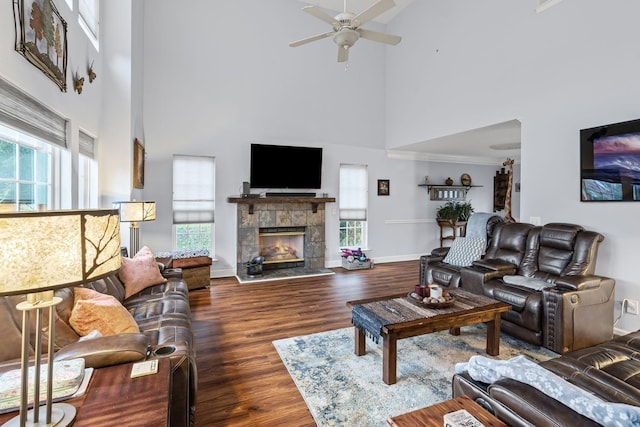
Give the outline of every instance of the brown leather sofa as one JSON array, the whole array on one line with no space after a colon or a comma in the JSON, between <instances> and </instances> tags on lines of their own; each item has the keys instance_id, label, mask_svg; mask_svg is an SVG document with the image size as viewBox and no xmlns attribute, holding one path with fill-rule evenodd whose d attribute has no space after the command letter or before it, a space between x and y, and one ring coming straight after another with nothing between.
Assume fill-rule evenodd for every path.
<instances>
[{"instance_id":1,"label":"brown leather sofa","mask_svg":"<svg viewBox=\"0 0 640 427\"><path fill-rule=\"evenodd\" d=\"M607 402L614 402L640 406L640 334L640 330L600 344L564 354L556 358L541 362L540 366L556 374L566 381L579 387ZM599 424L566 406L531 386L512 379L502 378L490 384L474 381L467 372L454 375L452 382L452 393L454 397L465 395L474 400L510 426L598 426Z\"/></svg>"},{"instance_id":2,"label":"brown leather sofa","mask_svg":"<svg viewBox=\"0 0 640 427\"><path fill-rule=\"evenodd\" d=\"M594 275L598 248L604 238L601 234L585 230L579 225L559 223L551 223L541 227L523 223L496 223L485 256L470 267L459 268L459 277L451 280L449 286L454 286L510 304L512 309L502 315L502 330L525 341L546 347L561 354L603 342L613 337L614 279ZM430 266L421 264L421 281L428 284ZM436 262L433 267L434 272L442 267ZM434 282L443 284L435 278L439 275L432 273ZM595 317L599 318L598 322L590 321ZM431 259L423 257L427 264Z\"/></svg>"},{"instance_id":3,"label":"brown leather sofa","mask_svg":"<svg viewBox=\"0 0 640 427\"><path fill-rule=\"evenodd\" d=\"M511 305L512 309L502 315L502 330L525 341L546 347L560 354L601 343L613 337L614 288L615 280L594 274L598 248L604 237L599 233L585 230L579 225L560 223L550 223L538 228L523 224L510 224L497 232L496 245L501 245L500 240L511 241L513 236L506 229L529 228L523 253L513 252L510 259L503 251L489 251L486 257L461 272L461 288L475 292L482 290L484 295Z\"/></svg>"},{"instance_id":4,"label":"brown leather sofa","mask_svg":"<svg viewBox=\"0 0 640 427\"><path fill-rule=\"evenodd\" d=\"M169 357L171 362L171 399L168 425L181 427L193 424L195 411L197 376L192 328L187 286L178 271L166 271L169 281L149 287L126 299L124 287L116 273L94 282L81 285L113 296L131 313L140 329L140 334L120 334L100 337L82 341L68 323L74 303L74 288L58 289L54 294L63 300L56 308L55 360L61 360L79 357L85 358L85 366L97 368L123 363L128 363L151 358ZM24 300L24 296L0 297L0 333L5 339L5 345L0 347L0 370L3 362L9 362L20 357L21 348L18 340L21 334L21 315L15 308L17 303Z\"/></svg>"}]
</instances>

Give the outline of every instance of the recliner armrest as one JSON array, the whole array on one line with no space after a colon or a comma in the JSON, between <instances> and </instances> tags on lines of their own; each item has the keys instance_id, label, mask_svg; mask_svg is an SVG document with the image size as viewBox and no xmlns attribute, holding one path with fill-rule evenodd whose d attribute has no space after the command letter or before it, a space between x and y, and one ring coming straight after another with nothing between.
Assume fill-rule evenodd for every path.
<instances>
[{"instance_id":1,"label":"recliner armrest","mask_svg":"<svg viewBox=\"0 0 640 427\"><path fill-rule=\"evenodd\" d=\"M494 271L502 272L502 275L515 274L517 266L509 262L498 259L481 259L473 262L473 266L483 268Z\"/></svg>"},{"instance_id":2,"label":"recliner armrest","mask_svg":"<svg viewBox=\"0 0 640 427\"><path fill-rule=\"evenodd\" d=\"M581 275L579 276L562 276L558 277L555 281L555 286L562 289L575 290L580 290L594 288L598 287L605 278L601 276L593 275Z\"/></svg>"},{"instance_id":3,"label":"recliner armrest","mask_svg":"<svg viewBox=\"0 0 640 427\"><path fill-rule=\"evenodd\" d=\"M146 358L150 349L149 339L146 335L137 333L124 333L114 335L102 336L73 343L66 346L59 350L55 355L54 360L65 360L77 358L85 358L85 367L90 367L97 368L142 360Z\"/></svg>"},{"instance_id":4,"label":"recliner armrest","mask_svg":"<svg viewBox=\"0 0 640 427\"><path fill-rule=\"evenodd\" d=\"M436 248L431 251L430 256L435 257L439 257L443 258L446 256L450 249L450 247L439 247L441 248Z\"/></svg>"}]
</instances>

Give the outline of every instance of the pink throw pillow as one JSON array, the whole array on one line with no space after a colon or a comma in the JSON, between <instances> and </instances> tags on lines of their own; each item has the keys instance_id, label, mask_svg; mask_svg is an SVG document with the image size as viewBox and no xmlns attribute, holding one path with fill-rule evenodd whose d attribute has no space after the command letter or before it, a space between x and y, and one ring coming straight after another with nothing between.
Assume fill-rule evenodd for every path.
<instances>
[{"instance_id":1,"label":"pink throw pillow","mask_svg":"<svg viewBox=\"0 0 640 427\"><path fill-rule=\"evenodd\" d=\"M69 323L80 336L84 336L95 330L99 331L103 335L111 335L123 333L139 333L139 327L130 313L115 297L95 291L91 289L76 287L74 290L74 306L69 319Z\"/></svg>"},{"instance_id":2,"label":"pink throw pillow","mask_svg":"<svg viewBox=\"0 0 640 427\"><path fill-rule=\"evenodd\" d=\"M118 274L120 279L124 283L125 289L125 299L137 293L150 286L156 285L168 281L161 274L157 263L153 254L148 247L144 246L133 258L122 257L122 265Z\"/></svg>"}]
</instances>

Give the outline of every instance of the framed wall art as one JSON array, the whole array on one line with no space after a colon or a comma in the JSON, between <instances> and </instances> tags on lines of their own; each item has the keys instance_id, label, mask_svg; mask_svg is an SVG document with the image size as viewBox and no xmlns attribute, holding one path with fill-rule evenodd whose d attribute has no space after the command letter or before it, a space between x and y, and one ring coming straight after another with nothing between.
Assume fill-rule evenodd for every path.
<instances>
[{"instance_id":1,"label":"framed wall art","mask_svg":"<svg viewBox=\"0 0 640 427\"><path fill-rule=\"evenodd\" d=\"M30 62L57 84L61 91L66 92L67 88L66 80L67 72L67 23L61 16L52 0L13 0L16 38L15 49Z\"/></svg>"},{"instance_id":2,"label":"framed wall art","mask_svg":"<svg viewBox=\"0 0 640 427\"><path fill-rule=\"evenodd\" d=\"M145 149L141 142L136 138L134 141L133 171L133 184L134 188L140 189L144 189L144 178L145 156Z\"/></svg>"},{"instance_id":3,"label":"framed wall art","mask_svg":"<svg viewBox=\"0 0 640 427\"><path fill-rule=\"evenodd\" d=\"M378 187L377 192L378 196L389 196L390 194L390 181L387 179L380 179L376 182L378 182Z\"/></svg>"}]
</instances>

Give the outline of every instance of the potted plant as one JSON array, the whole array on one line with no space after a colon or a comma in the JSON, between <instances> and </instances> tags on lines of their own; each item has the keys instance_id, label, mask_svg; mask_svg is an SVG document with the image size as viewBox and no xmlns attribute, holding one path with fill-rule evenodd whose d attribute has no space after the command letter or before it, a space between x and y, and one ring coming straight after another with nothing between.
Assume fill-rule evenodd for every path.
<instances>
[{"instance_id":1,"label":"potted plant","mask_svg":"<svg viewBox=\"0 0 640 427\"><path fill-rule=\"evenodd\" d=\"M439 207L437 211L437 219L442 220L449 221L454 223L460 221L467 221L474 210L470 202L460 202L450 201L445 203L445 205Z\"/></svg>"}]
</instances>

